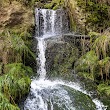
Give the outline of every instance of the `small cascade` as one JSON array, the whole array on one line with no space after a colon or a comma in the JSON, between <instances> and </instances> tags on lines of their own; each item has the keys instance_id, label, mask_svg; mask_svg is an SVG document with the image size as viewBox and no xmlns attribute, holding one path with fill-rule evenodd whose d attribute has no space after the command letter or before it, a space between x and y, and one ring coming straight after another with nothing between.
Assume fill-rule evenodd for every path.
<instances>
[{"instance_id":1,"label":"small cascade","mask_svg":"<svg viewBox=\"0 0 110 110\"><path fill-rule=\"evenodd\" d=\"M88 94L82 89L81 88L79 84L72 82L67 82L60 80L53 80L55 81L47 80L46 77L46 69L45 64L46 60L45 56L46 44L45 40L48 38L52 37L56 38L59 35L61 35L65 33L68 33L69 28L68 27L68 23L66 13L62 10L55 10L57 11L46 9L37 9L35 10L36 24L36 38L38 42L38 44L37 48L39 52L37 60L38 62L39 67L37 73L38 75L39 73L39 77L38 79L34 78L32 80L31 86L30 93L24 103L24 105L23 110L85 110L84 108L84 104L87 105L88 110L96 110L106 110L106 109L101 102L97 100L93 100L93 102L90 98L86 99L86 95L91 96ZM79 96L81 97L82 95L85 100L86 101L82 101L76 102L76 100L79 100ZM96 108L93 107L96 106Z\"/></svg>"},{"instance_id":2,"label":"small cascade","mask_svg":"<svg viewBox=\"0 0 110 110\"><path fill-rule=\"evenodd\" d=\"M54 11L56 10L42 9L37 9L35 10L36 22L36 27L37 29L36 38L38 41L38 46L39 54L37 59L38 59L39 68L37 72L40 76L40 78L44 78L45 80L46 73L45 64L46 60L45 55L46 44L45 43L45 39L50 37L54 37L58 35L60 35L66 32L67 33L69 29L68 28L68 24L67 20L66 22L67 18L65 15L64 11L60 9L61 10ZM67 26L62 25L64 24ZM61 22L65 21L64 22L64 23Z\"/></svg>"},{"instance_id":3,"label":"small cascade","mask_svg":"<svg viewBox=\"0 0 110 110\"><path fill-rule=\"evenodd\" d=\"M68 33L69 29L68 26L69 28L69 26L66 13L65 14L64 10L61 9L57 10L41 9L37 9L35 10L36 20L36 29L37 27L36 31L37 29L36 37L41 37L45 39L46 37L50 37L63 34L64 33Z\"/></svg>"}]
</instances>

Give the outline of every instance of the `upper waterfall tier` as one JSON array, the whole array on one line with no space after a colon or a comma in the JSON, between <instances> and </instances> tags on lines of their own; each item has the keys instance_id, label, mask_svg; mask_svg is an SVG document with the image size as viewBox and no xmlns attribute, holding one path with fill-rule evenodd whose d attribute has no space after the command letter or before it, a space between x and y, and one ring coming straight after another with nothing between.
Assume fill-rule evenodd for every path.
<instances>
[{"instance_id":1,"label":"upper waterfall tier","mask_svg":"<svg viewBox=\"0 0 110 110\"><path fill-rule=\"evenodd\" d=\"M60 35L64 33L67 33L69 30L68 19L67 15L64 10L61 9L57 10L44 9L40 9L36 8L35 10L36 26L36 32L38 38L38 36L43 37L45 37L43 36L47 37L51 36Z\"/></svg>"}]
</instances>

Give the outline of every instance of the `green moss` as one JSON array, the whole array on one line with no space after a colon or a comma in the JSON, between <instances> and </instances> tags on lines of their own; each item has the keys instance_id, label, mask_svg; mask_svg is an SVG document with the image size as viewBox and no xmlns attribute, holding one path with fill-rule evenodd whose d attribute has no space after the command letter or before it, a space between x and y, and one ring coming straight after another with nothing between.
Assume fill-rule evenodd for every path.
<instances>
[{"instance_id":1,"label":"green moss","mask_svg":"<svg viewBox=\"0 0 110 110\"><path fill-rule=\"evenodd\" d=\"M91 98L88 96L80 92L73 89L68 88L70 87L64 86L65 90L67 90L70 97L71 96L70 98L73 100L74 98L74 102L73 103L76 109L79 110L95 110L96 108L95 104L93 103ZM88 105L89 105L89 106L88 107Z\"/></svg>"}]
</instances>

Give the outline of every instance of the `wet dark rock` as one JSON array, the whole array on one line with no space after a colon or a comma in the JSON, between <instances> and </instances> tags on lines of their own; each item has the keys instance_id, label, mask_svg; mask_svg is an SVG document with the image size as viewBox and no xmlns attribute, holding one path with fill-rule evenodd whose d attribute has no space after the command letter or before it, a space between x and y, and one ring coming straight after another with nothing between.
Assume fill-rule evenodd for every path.
<instances>
[{"instance_id":1,"label":"wet dark rock","mask_svg":"<svg viewBox=\"0 0 110 110\"><path fill-rule=\"evenodd\" d=\"M48 76L49 77L57 77L57 76L61 77L63 76L65 78L70 78L72 74L71 74L74 68L73 66L75 61L77 60L79 52L77 47L71 42L70 44L70 40L72 41L75 38L70 39L68 42L64 37L60 36L62 37L55 39L57 40L53 40L52 38L47 40L46 58L46 68L48 71L47 70Z\"/></svg>"}]
</instances>

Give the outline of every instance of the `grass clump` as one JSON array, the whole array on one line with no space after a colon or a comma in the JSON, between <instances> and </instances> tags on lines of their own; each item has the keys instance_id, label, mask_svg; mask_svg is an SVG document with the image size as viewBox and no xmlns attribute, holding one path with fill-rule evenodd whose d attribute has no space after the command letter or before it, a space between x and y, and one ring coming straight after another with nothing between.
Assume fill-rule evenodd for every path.
<instances>
[{"instance_id":1,"label":"grass clump","mask_svg":"<svg viewBox=\"0 0 110 110\"><path fill-rule=\"evenodd\" d=\"M110 96L110 86L109 86L106 84L99 84L98 86L98 90L99 94L103 94L101 95L107 94L105 95Z\"/></svg>"},{"instance_id":2,"label":"grass clump","mask_svg":"<svg viewBox=\"0 0 110 110\"><path fill-rule=\"evenodd\" d=\"M15 63L20 63L25 61L26 58L30 57L35 60L35 56L33 52L31 50L31 44L28 42L32 42L29 40L31 35L28 33L23 32L23 33L18 32L11 30L13 31L9 30L5 30L7 31L3 32L1 36L5 36L3 38L4 43L3 41L4 48L3 46L3 54L4 58L3 56L4 60L3 58L3 64L12 63L17 62ZM9 52L5 54L7 54L7 57L4 53L7 52Z\"/></svg>"},{"instance_id":3,"label":"grass clump","mask_svg":"<svg viewBox=\"0 0 110 110\"><path fill-rule=\"evenodd\" d=\"M84 72L91 73L92 77L93 80L94 78L94 72L97 65L98 58L95 53L95 51L90 51L88 52L77 61L75 65L75 69L77 72L81 72L84 73L82 72L86 73ZM87 75L86 74L86 76L87 76Z\"/></svg>"},{"instance_id":4,"label":"grass clump","mask_svg":"<svg viewBox=\"0 0 110 110\"><path fill-rule=\"evenodd\" d=\"M31 68L27 67L20 63L15 63L13 64L9 64L5 66L5 70L6 74L2 75L0 78L0 98L1 102L0 105L1 109L0 110L5 110L9 109L10 110L19 110L19 108L14 106L16 105L15 103L20 99L27 94L28 94L30 87L31 79L28 77L31 76L33 72ZM8 108L6 109L3 109L3 108L5 106ZM3 93L3 97L2 95ZM4 100L4 104L3 102Z\"/></svg>"}]
</instances>

